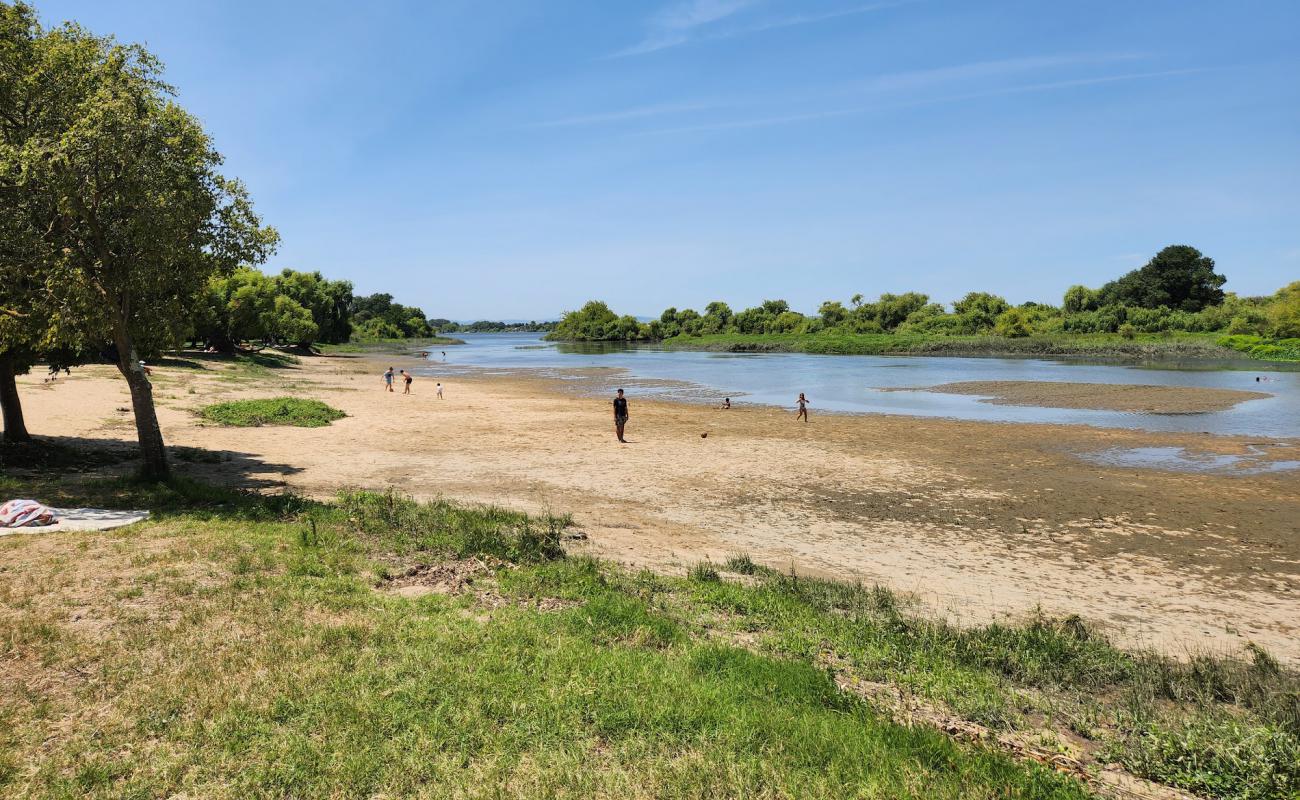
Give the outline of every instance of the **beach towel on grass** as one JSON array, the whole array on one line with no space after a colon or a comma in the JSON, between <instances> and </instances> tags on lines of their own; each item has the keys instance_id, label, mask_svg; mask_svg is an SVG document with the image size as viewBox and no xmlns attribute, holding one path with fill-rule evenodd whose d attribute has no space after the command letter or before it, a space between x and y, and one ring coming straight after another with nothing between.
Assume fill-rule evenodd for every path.
<instances>
[{"instance_id":1,"label":"beach towel on grass","mask_svg":"<svg viewBox=\"0 0 1300 800\"><path fill-rule=\"evenodd\" d=\"M15 528L47 526L56 524L59 520L58 514L54 510L43 505L36 501L27 499L17 499L6 502L0 507L0 528Z\"/></svg>"}]
</instances>

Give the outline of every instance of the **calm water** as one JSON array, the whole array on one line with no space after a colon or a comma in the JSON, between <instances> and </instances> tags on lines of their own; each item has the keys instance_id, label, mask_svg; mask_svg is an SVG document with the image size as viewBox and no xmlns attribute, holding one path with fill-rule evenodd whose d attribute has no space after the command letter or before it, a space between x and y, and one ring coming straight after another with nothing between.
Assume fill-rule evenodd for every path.
<instances>
[{"instance_id":1,"label":"calm water","mask_svg":"<svg viewBox=\"0 0 1300 800\"><path fill-rule=\"evenodd\" d=\"M1086 424L1099 426L1271 437L1300 437L1300 372L1196 367L1140 366L1029 359L817 355L797 354L741 354L662 350L651 347L579 346L544 342L539 334L484 334L462 336L468 344L446 347L446 362L437 349L431 355L430 375L451 374L466 369L496 371L537 370L556 377L577 379L580 368L585 386L601 393L623 386L634 396L653 396L687 401L716 402L726 395L736 404L792 406L799 391L807 393L813 411L885 413L991 421ZM1171 415L993 405L976 397L925 392L923 388L945 383L974 380L1024 380L1143 384L1260 390L1275 396L1246 402L1226 411L1201 414ZM1270 380L1256 383L1256 375Z\"/></svg>"}]
</instances>

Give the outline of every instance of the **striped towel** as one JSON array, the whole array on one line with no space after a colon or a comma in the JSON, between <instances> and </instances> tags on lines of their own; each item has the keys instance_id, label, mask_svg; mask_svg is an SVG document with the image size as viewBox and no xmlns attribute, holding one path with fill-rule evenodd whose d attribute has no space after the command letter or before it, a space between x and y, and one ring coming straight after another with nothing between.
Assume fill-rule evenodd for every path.
<instances>
[{"instance_id":1,"label":"striped towel","mask_svg":"<svg viewBox=\"0 0 1300 800\"><path fill-rule=\"evenodd\" d=\"M0 506L0 528L12 528L46 526L56 524L59 516L51 509L34 500L16 499L7 502Z\"/></svg>"}]
</instances>

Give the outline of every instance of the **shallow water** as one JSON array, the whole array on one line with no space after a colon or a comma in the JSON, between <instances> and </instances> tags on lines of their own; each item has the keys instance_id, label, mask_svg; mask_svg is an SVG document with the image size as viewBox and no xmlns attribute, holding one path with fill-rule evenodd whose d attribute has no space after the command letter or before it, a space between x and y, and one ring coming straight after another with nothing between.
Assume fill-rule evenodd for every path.
<instances>
[{"instance_id":1,"label":"shallow water","mask_svg":"<svg viewBox=\"0 0 1300 800\"><path fill-rule=\"evenodd\" d=\"M516 370L539 370L555 377L576 377L575 369L587 371L580 377L600 393L624 386L633 395L699 402L717 402L728 395L736 405L748 403L792 407L798 392L806 392L813 411L885 413L988 421L1081 424L1163 431L1201 432L1269 437L1300 437L1300 372L1260 368L1253 370L1208 368L1204 363L1137 365L1045 359L819 355L793 353L747 354L665 350L649 347L567 345L544 342L539 334L483 334L462 336L468 343L448 348L445 363L439 350L432 351L428 375L448 374L467 367L501 373ZM1274 397L1244 402L1228 410L1198 414L1165 415L1081 409L1063 409L989 404L974 396L935 393L912 389L970 380L1025 380L1159 385L1237 389L1268 392ZM607 368L592 376L592 368Z\"/></svg>"},{"instance_id":2,"label":"shallow water","mask_svg":"<svg viewBox=\"0 0 1300 800\"><path fill-rule=\"evenodd\" d=\"M1247 455L1237 455L1190 451L1184 447L1163 447L1113 448L1093 453L1080 454L1080 458L1089 462L1107 466L1140 467L1176 471L1247 475L1294 470L1300 467L1300 460L1267 460L1261 447L1249 447Z\"/></svg>"}]
</instances>

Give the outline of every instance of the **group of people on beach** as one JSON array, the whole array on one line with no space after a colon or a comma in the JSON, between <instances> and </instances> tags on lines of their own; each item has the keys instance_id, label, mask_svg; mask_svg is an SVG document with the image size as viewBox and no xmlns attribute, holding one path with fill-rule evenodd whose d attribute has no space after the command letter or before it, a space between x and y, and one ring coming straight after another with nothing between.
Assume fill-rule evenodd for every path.
<instances>
[{"instance_id":1,"label":"group of people on beach","mask_svg":"<svg viewBox=\"0 0 1300 800\"><path fill-rule=\"evenodd\" d=\"M399 375L404 385L403 394L411 394L411 386L413 382L413 374L403 369L395 371L394 368L390 366L383 375L384 388L388 392L394 392L394 381ZM444 399L443 390L443 386L440 382L436 382L436 397L439 399Z\"/></svg>"},{"instance_id":2,"label":"group of people on beach","mask_svg":"<svg viewBox=\"0 0 1300 800\"><path fill-rule=\"evenodd\" d=\"M613 404L615 428L617 440L621 443L627 443L624 437L625 427L629 418L628 402L624 389L620 388L616 392ZM800 392L796 400L797 410L796 420L802 419L806 423L808 419L808 407L810 403L804 392ZM730 410L732 405L729 397L725 397L718 410Z\"/></svg>"},{"instance_id":3,"label":"group of people on beach","mask_svg":"<svg viewBox=\"0 0 1300 800\"><path fill-rule=\"evenodd\" d=\"M616 393L613 404L615 428L617 440L621 443L627 443L624 435L626 425L629 419L629 409L628 400L624 389L620 388ZM399 377L403 385L403 394L411 394L413 374L404 369L395 370L391 365L383 374L383 384L386 392L395 392L394 383ZM796 420L801 419L806 423L808 419L808 407L810 403L803 392L800 392L796 401L797 407ZM435 390L437 399L444 399L443 385L437 381ZM733 407L728 396L719 407L720 410L728 410Z\"/></svg>"}]
</instances>

